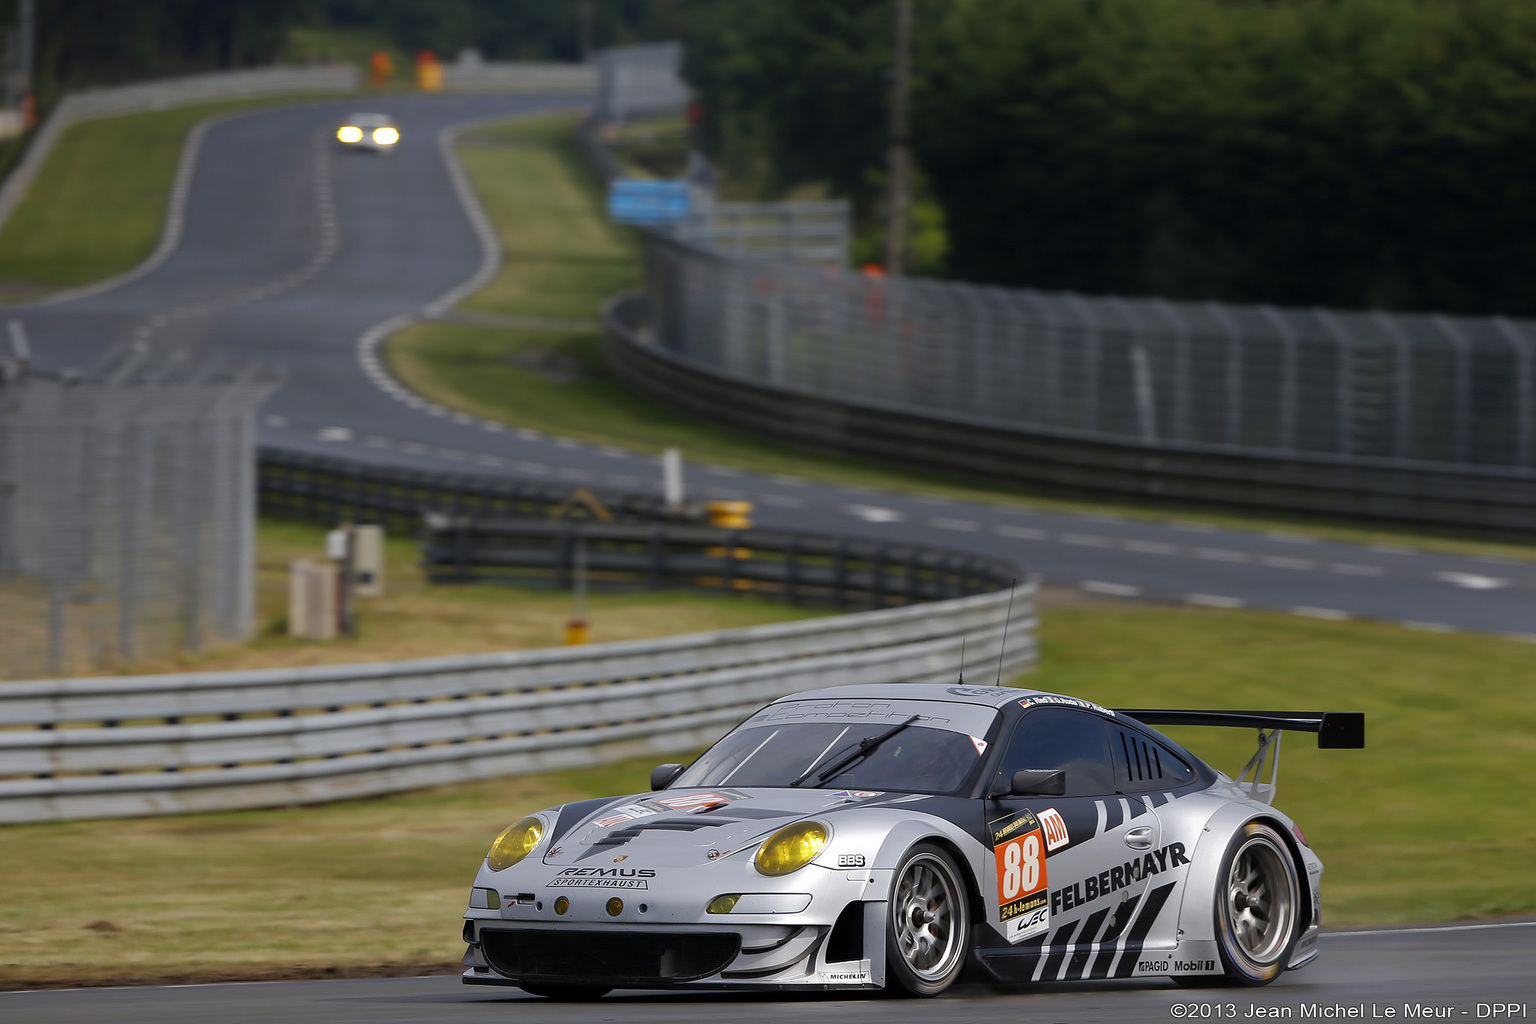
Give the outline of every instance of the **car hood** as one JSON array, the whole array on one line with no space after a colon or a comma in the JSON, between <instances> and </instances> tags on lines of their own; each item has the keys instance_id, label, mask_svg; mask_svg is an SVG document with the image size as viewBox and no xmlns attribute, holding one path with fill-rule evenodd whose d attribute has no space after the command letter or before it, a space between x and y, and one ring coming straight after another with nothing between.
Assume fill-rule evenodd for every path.
<instances>
[{"instance_id":1,"label":"car hood","mask_svg":"<svg viewBox=\"0 0 1536 1024\"><path fill-rule=\"evenodd\" d=\"M888 802L908 796L867 791L808 789L746 789L718 788L676 790L634 795L609 802L560 835L544 853L544 865L608 867L627 861L649 867L685 867L708 863L756 846L762 838L792 821L866 804Z\"/></svg>"}]
</instances>

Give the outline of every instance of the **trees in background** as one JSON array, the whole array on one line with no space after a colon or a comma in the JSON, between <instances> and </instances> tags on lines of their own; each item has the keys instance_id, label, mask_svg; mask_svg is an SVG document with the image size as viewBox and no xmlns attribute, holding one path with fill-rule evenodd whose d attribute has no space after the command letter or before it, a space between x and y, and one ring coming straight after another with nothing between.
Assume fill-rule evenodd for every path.
<instances>
[{"instance_id":1,"label":"trees in background","mask_svg":"<svg viewBox=\"0 0 1536 1024\"><path fill-rule=\"evenodd\" d=\"M1512 0L919 0L913 144L949 233L948 273L961 279L1094 292L1365 307L1536 313L1536 3ZM708 143L727 167L738 166L781 188L805 180L827 181L836 192L874 203L881 169L891 4L881 0L687 0L688 76L704 97Z\"/></svg>"}]
</instances>

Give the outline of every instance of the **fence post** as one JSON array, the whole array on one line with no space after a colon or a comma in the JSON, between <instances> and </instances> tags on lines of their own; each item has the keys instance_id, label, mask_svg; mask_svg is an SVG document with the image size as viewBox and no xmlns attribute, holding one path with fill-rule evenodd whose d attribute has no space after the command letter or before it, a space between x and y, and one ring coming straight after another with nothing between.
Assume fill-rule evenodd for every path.
<instances>
[{"instance_id":1,"label":"fence post","mask_svg":"<svg viewBox=\"0 0 1536 1024\"><path fill-rule=\"evenodd\" d=\"M1470 343L1459 326L1444 315L1436 314L1430 319L1450 341L1455 351L1456 360L1455 379L1453 383L1455 399L1454 441L1456 462L1463 465L1469 461L1470 447L1470 407L1471 403L1470 368Z\"/></svg>"},{"instance_id":2,"label":"fence post","mask_svg":"<svg viewBox=\"0 0 1536 1024\"><path fill-rule=\"evenodd\" d=\"M1297 398L1297 368L1298 350L1297 335L1289 320L1272 306L1259 306L1260 311L1282 337L1282 359L1280 389L1279 445L1283 450L1292 451L1296 449L1295 429Z\"/></svg>"},{"instance_id":3,"label":"fence post","mask_svg":"<svg viewBox=\"0 0 1536 1024\"><path fill-rule=\"evenodd\" d=\"M1493 322L1514 350L1516 366L1516 463L1522 466L1531 466L1533 417L1536 413L1533 409L1532 380L1532 350L1530 338L1504 317L1496 317Z\"/></svg>"}]
</instances>

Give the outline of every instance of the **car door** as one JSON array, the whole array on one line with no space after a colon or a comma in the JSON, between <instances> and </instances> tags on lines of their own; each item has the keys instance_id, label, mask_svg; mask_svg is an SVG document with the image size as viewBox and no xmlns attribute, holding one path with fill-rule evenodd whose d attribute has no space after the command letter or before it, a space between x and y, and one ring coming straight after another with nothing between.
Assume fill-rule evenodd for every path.
<instances>
[{"instance_id":1,"label":"car door","mask_svg":"<svg viewBox=\"0 0 1536 1024\"><path fill-rule=\"evenodd\" d=\"M1145 856L1156 851L1160 839L1158 818L1147 803L1118 793L1107 721L1097 713L1070 707L1038 706L1024 712L999 760L989 793L1006 792L1014 772L1024 769L1062 770L1067 778L1063 796L998 796L989 801L988 822L996 869L992 925L1014 946L1039 949L1031 981L1107 976L1119 941L1134 918L1150 877L1143 869Z\"/></svg>"}]
</instances>

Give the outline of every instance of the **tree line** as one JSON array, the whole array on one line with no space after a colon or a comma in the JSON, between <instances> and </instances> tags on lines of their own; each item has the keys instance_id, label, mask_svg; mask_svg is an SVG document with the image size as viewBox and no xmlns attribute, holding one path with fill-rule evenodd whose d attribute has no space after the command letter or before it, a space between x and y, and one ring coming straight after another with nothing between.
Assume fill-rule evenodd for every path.
<instances>
[{"instance_id":1,"label":"tree line","mask_svg":"<svg viewBox=\"0 0 1536 1024\"><path fill-rule=\"evenodd\" d=\"M1089 292L1352 307L1536 314L1536 9L1528 0L917 0L912 139L924 192L939 209L948 243L941 271L965 280ZM702 95L705 143L724 167L768 192L819 181L856 201L865 224L879 223L892 0L686 0L683 9L690 80Z\"/></svg>"}]
</instances>

